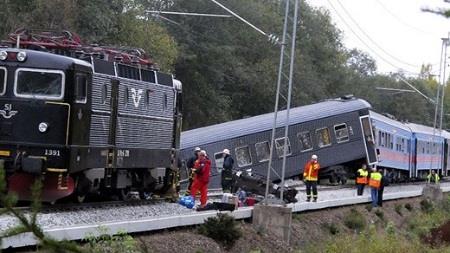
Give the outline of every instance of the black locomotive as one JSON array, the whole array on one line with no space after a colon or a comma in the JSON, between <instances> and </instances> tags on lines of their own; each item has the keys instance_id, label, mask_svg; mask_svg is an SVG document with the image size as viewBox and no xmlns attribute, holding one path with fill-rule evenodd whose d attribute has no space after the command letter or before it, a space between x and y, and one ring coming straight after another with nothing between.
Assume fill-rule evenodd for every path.
<instances>
[{"instance_id":1,"label":"black locomotive","mask_svg":"<svg viewBox=\"0 0 450 253\"><path fill-rule=\"evenodd\" d=\"M162 73L148 66L147 62L135 55L102 48L86 53L80 45L68 44L66 35L62 43L34 41L18 37L19 47L0 47L0 167L4 167L7 174L9 190L17 193L20 199L26 200L30 198L30 185L38 178L43 181L43 200L51 202L70 195L81 201L90 193L127 195L131 190L142 193L157 192L166 193L174 187L178 169L176 164L181 124L180 100L181 96L181 83L170 75Z\"/></svg>"}]
</instances>

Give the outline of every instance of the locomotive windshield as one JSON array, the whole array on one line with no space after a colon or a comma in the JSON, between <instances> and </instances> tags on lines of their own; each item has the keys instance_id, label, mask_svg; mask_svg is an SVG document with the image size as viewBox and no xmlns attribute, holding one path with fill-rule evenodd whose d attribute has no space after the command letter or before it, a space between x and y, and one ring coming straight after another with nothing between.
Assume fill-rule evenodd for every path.
<instances>
[{"instance_id":1,"label":"locomotive windshield","mask_svg":"<svg viewBox=\"0 0 450 253\"><path fill-rule=\"evenodd\" d=\"M50 70L30 69L17 69L16 71L14 92L17 97L44 99L54 100L57 99L62 99L64 95L64 73L61 71Z\"/></svg>"}]
</instances>

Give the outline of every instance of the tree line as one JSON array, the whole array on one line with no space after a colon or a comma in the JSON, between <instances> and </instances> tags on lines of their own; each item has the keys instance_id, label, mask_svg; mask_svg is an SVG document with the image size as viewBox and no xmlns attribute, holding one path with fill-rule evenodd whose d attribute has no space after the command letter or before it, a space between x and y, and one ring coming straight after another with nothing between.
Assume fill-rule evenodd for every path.
<instances>
[{"instance_id":1,"label":"tree line","mask_svg":"<svg viewBox=\"0 0 450 253\"><path fill-rule=\"evenodd\" d=\"M42 30L69 30L79 34L85 43L136 47L143 48L158 63L161 70L172 73L183 82L183 126L185 130L269 112L273 110L280 48L235 18L218 18L191 16L160 15L150 14L146 10L228 14L210 1L202 0L0 0L0 38L6 38L9 33L20 27ZM378 74L375 60L361 50L345 48L342 41L343 34L333 23L327 10L313 7L301 0L293 85L292 106L304 105L330 98L351 94L369 101L376 111L393 115L400 120L433 125L434 115L434 105L416 93L399 93L376 89L380 87L408 89L402 78L430 97L435 97L438 84L431 74L434 70L426 63L417 71L419 75L411 76L401 72L389 74ZM282 0L225 0L225 5L257 26L270 33L281 35L283 21ZM450 92L447 88L443 111L450 109ZM444 119L444 128L449 127L450 117Z\"/></svg>"}]
</instances>

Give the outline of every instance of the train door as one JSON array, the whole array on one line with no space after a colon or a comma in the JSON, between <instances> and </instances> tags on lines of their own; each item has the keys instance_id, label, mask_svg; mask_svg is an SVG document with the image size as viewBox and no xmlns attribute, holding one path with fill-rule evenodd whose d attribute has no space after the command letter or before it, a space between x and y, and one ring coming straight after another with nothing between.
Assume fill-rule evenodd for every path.
<instances>
[{"instance_id":1,"label":"train door","mask_svg":"<svg viewBox=\"0 0 450 253\"><path fill-rule=\"evenodd\" d=\"M443 159L443 169L442 174L443 176L447 176L448 175L447 170L448 172L448 150L449 152L448 145L448 139L446 139L444 140Z\"/></svg>"},{"instance_id":2,"label":"train door","mask_svg":"<svg viewBox=\"0 0 450 253\"><path fill-rule=\"evenodd\" d=\"M107 162L105 170L105 187L111 187L113 174L116 167L116 134L118 111L118 107L119 85L120 84L119 80L113 79L111 81L111 94L110 113L111 113L109 125L108 144L109 148L108 149Z\"/></svg>"},{"instance_id":3,"label":"train door","mask_svg":"<svg viewBox=\"0 0 450 253\"><path fill-rule=\"evenodd\" d=\"M361 127L363 136L366 154L367 159L367 163L368 165L372 165L378 163L378 158L372 128L369 115L367 115L360 117L360 119Z\"/></svg>"}]
</instances>

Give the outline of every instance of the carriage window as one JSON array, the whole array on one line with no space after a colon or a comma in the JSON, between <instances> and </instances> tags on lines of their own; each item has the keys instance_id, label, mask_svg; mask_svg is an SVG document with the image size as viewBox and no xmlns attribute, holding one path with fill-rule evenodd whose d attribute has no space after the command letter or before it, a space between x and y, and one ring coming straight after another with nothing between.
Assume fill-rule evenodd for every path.
<instances>
[{"instance_id":1,"label":"carriage window","mask_svg":"<svg viewBox=\"0 0 450 253\"><path fill-rule=\"evenodd\" d=\"M248 146L243 146L245 147L239 147L235 149L236 158L238 166L241 167L242 167L253 164L252 163L252 161L249 148Z\"/></svg>"},{"instance_id":2,"label":"carriage window","mask_svg":"<svg viewBox=\"0 0 450 253\"><path fill-rule=\"evenodd\" d=\"M270 148L268 140L263 142L260 142L255 144L256 152L258 161L261 162L266 161L270 159Z\"/></svg>"},{"instance_id":3,"label":"carriage window","mask_svg":"<svg viewBox=\"0 0 450 253\"><path fill-rule=\"evenodd\" d=\"M279 138L275 140L276 147L277 153L279 157L283 157L284 153L284 148L285 138L283 137L284 138ZM287 151L286 155L290 155L291 153L291 148L289 140L289 138L286 139L287 143Z\"/></svg>"},{"instance_id":4,"label":"carriage window","mask_svg":"<svg viewBox=\"0 0 450 253\"><path fill-rule=\"evenodd\" d=\"M223 168L224 156L223 152L219 152L214 154L215 164L217 169L221 169Z\"/></svg>"},{"instance_id":5,"label":"carriage window","mask_svg":"<svg viewBox=\"0 0 450 253\"><path fill-rule=\"evenodd\" d=\"M329 132L328 128L324 127L326 128L317 129L316 131L316 135L318 143L319 148L324 147L331 145L330 135Z\"/></svg>"},{"instance_id":6,"label":"carriage window","mask_svg":"<svg viewBox=\"0 0 450 253\"><path fill-rule=\"evenodd\" d=\"M344 122L343 124L335 125L334 128L336 139L338 143L345 142L349 140L349 135L348 131L347 126Z\"/></svg>"},{"instance_id":7,"label":"carriage window","mask_svg":"<svg viewBox=\"0 0 450 253\"><path fill-rule=\"evenodd\" d=\"M297 135L299 142L300 146L300 150L303 151L311 150L313 147L313 145L310 133L306 131L307 132L301 132L297 134Z\"/></svg>"},{"instance_id":8,"label":"carriage window","mask_svg":"<svg viewBox=\"0 0 450 253\"><path fill-rule=\"evenodd\" d=\"M85 75L77 74L75 77L75 102L78 103L86 103L87 101L87 76Z\"/></svg>"},{"instance_id":9,"label":"carriage window","mask_svg":"<svg viewBox=\"0 0 450 253\"><path fill-rule=\"evenodd\" d=\"M16 70L15 79L14 94L18 97L32 98L54 100L58 100L64 98L64 72L56 70L51 70L29 69L22 68Z\"/></svg>"},{"instance_id":10,"label":"carriage window","mask_svg":"<svg viewBox=\"0 0 450 253\"><path fill-rule=\"evenodd\" d=\"M5 94L6 92L6 82L7 78L6 69L1 67L0 67L0 96Z\"/></svg>"}]
</instances>

